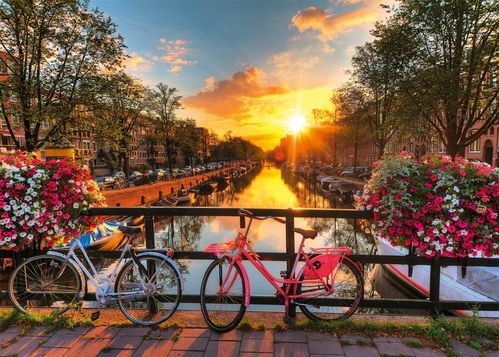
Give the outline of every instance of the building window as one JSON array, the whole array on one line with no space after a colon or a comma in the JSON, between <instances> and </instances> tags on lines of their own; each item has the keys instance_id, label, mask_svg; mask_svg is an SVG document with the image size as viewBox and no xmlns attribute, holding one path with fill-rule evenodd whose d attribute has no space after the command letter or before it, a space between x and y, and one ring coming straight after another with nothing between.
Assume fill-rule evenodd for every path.
<instances>
[{"instance_id":1,"label":"building window","mask_svg":"<svg viewBox=\"0 0 499 357\"><path fill-rule=\"evenodd\" d=\"M469 152L472 153L478 153L480 152L481 140L479 137L478 139L472 142L469 147ZM475 130L474 130L470 132L470 135L472 135L477 131Z\"/></svg>"},{"instance_id":2,"label":"building window","mask_svg":"<svg viewBox=\"0 0 499 357\"><path fill-rule=\"evenodd\" d=\"M438 153L440 153L441 154L446 152L446 148L444 142L441 140L439 140L438 149Z\"/></svg>"}]
</instances>

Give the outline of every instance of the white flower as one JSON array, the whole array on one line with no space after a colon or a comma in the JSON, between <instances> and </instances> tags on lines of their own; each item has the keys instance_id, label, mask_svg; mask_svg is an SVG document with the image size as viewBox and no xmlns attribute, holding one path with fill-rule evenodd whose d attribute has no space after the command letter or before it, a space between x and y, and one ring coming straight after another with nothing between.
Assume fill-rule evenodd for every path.
<instances>
[{"instance_id":1,"label":"white flower","mask_svg":"<svg viewBox=\"0 0 499 357\"><path fill-rule=\"evenodd\" d=\"M73 206L74 209L78 209L79 208L79 204L78 203L74 203Z\"/></svg>"},{"instance_id":2,"label":"white flower","mask_svg":"<svg viewBox=\"0 0 499 357\"><path fill-rule=\"evenodd\" d=\"M453 186L455 187L453 188L456 193L459 193L460 191L460 190L457 186Z\"/></svg>"}]
</instances>

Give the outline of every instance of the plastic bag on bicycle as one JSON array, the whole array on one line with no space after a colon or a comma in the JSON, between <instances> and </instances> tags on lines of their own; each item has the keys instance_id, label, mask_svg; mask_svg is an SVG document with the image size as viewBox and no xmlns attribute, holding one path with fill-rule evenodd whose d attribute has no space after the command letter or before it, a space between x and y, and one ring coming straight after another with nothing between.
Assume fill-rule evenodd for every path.
<instances>
[{"instance_id":1,"label":"plastic bag on bicycle","mask_svg":"<svg viewBox=\"0 0 499 357\"><path fill-rule=\"evenodd\" d=\"M310 262L313 268L307 265L304 268L304 279L316 279L319 277L324 278L329 276L335 269L343 255L333 254L322 254L311 259Z\"/></svg>"}]
</instances>

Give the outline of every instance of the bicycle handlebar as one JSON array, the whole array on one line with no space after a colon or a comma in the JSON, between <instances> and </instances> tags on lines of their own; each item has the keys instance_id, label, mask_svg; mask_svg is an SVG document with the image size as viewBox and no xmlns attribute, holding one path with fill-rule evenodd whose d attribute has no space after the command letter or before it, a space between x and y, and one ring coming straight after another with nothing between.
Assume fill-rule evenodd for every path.
<instances>
[{"instance_id":1,"label":"bicycle handlebar","mask_svg":"<svg viewBox=\"0 0 499 357\"><path fill-rule=\"evenodd\" d=\"M260 220L273 219L276 221L280 223L286 223L286 220L273 216L256 216L251 212L245 209L241 208L239 211L239 215L244 217L248 217L252 219Z\"/></svg>"}]
</instances>

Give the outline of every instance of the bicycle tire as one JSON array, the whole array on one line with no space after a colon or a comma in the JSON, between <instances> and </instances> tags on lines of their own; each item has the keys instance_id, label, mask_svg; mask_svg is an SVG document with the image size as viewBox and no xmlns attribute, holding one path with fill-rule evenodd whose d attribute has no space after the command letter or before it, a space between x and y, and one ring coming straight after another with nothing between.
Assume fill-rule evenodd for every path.
<instances>
[{"instance_id":1,"label":"bicycle tire","mask_svg":"<svg viewBox=\"0 0 499 357\"><path fill-rule=\"evenodd\" d=\"M348 318L356 311L364 293L364 282L361 271L353 262L347 259L341 259L333 273L335 274L334 285L334 291L332 295L327 295L320 302L328 302L332 305L317 305L318 299L299 298L295 299L296 303L304 314L311 320L328 321L343 320ZM324 289L324 285L320 283L313 283L314 280L305 279L303 272L297 285L296 294L298 295L305 291L307 292ZM338 300L338 294L340 299L343 298L351 299L351 303L346 305L335 305L333 300ZM316 311L323 307L329 307L329 311ZM328 301L327 297L333 298ZM308 288L304 288L306 283ZM351 294L346 293L351 292Z\"/></svg>"},{"instance_id":2,"label":"bicycle tire","mask_svg":"<svg viewBox=\"0 0 499 357\"><path fill-rule=\"evenodd\" d=\"M241 269L238 264L230 262L228 258L221 258L213 261L208 267L204 275L201 285L200 297L201 299L201 310L204 318L209 327L213 330L220 333L231 331L237 326L242 319L247 308L244 303L246 291L246 286ZM235 279L234 283L237 283L238 276L240 283L240 295L230 297L228 296L218 296L214 293L207 295L212 289L217 289L224 280L224 276L223 265L235 267L236 276L230 279ZM226 305L231 302L234 303L229 305L235 305L232 310L228 309ZM239 287L232 290L238 294ZM210 274L215 271L215 277ZM217 273L214 269L219 268ZM218 307L216 305L225 305ZM214 288L210 288L213 284Z\"/></svg>"},{"instance_id":3,"label":"bicycle tire","mask_svg":"<svg viewBox=\"0 0 499 357\"><path fill-rule=\"evenodd\" d=\"M9 297L15 309L25 314L33 310L50 309L52 314L59 315L65 312L80 298L81 286L82 283L80 275L72 263L67 261L61 257L49 255L40 255L28 259L16 268L10 278L8 287ZM36 288L43 297L35 299L36 295L32 291ZM59 267L64 267L64 271L60 272Z\"/></svg>"},{"instance_id":4,"label":"bicycle tire","mask_svg":"<svg viewBox=\"0 0 499 357\"><path fill-rule=\"evenodd\" d=\"M143 279L143 274L136 269L133 269L136 265L134 260L129 260L120 270L117 276L115 287L115 292L118 293L133 290L145 294L144 289L151 289L155 292L150 296L146 298L143 297L135 299L128 298L124 295L117 298L118 305L123 314L131 321L142 326L153 326L162 323L171 317L178 307L181 295L181 285L180 276L175 268L166 257L158 254L143 253L136 256L142 266L146 269L150 263L155 262L154 265L156 273L151 277L155 282L150 282L148 288L143 285L139 286L136 282L125 281L124 279ZM158 290L158 281L163 282L165 278L169 278L168 282L164 285L165 289ZM163 273L158 273L158 268L164 268ZM158 306L160 307L158 311L154 312ZM169 296L173 295L173 299Z\"/></svg>"}]
</instances>

